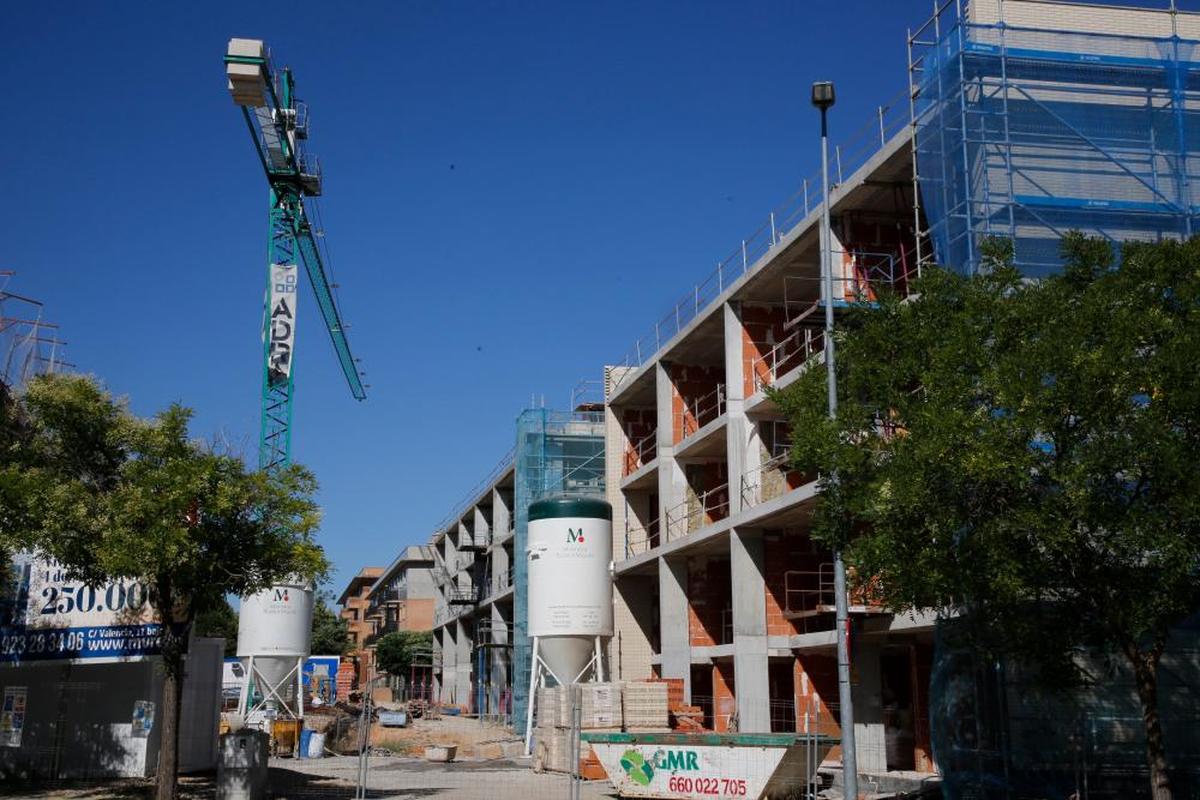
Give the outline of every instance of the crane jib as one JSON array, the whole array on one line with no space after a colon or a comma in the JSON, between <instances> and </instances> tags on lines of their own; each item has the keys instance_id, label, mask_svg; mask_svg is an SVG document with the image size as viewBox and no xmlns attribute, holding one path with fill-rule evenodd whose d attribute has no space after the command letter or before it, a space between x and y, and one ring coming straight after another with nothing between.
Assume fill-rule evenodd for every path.
<instances>
[{"instance_id":1,"label":"crane jib","mask_svg":"<svg viewBox=\"0 0 1200 800\"><path fill-rule=\"evenodd\" d=\"M308 139L307 107L296 100L294 78L290 69L272 70L270 56L263 40L231 38L224 59L228 89L235 104L240 106L271 192L268 290L265 323L264 361L259 460L261 468L271 470L286 466L291 460L291 429L299 264L303 266L347 384L356 399L365 399L365 389L327 275L327 268L306 218L304 199L322 194L322 177L318 161L305 147Z\"/></svg>"}]
</instances>

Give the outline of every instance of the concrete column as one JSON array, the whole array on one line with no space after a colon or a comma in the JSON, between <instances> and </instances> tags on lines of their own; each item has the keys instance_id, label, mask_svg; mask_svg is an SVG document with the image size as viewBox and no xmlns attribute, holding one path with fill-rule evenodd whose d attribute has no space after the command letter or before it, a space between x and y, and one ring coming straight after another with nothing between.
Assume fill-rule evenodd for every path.
<instances>
[{"instance_id":1,"label":"concrete column","mask_svg":"<svg viewBox=\"0 0 1200 800\"><path fill-rule=\"evenodd\" d=\"M503 494L497 489L492 489L492 506L493 510L492 521L492 530L494 538L505 534L511 526L511 511Z\"/></svg>"},{"instance_id":2,"label":"concrete column","mask_svg":"<svg viewBox=\"0 0 1200 800\"><path fill-rule=\"evenodd\" d=\"M770 732L770 705L768 677L768 636L766 616L764 546L761 530L737 528L730 532L730 564L733 590L732 599L735 691L740 730L747 732Z\"/></svg>"},{"instance_id":3,"label":"concrete column","mask_svg":"<svg viewBox=\"0 0 1200 800\"><path fill-rule=\"evenodd\" d=\"M457 621L452 620L443 628L442 649L442 664L441 699L443 703L452 704L457 702L457 630L458 626Z\"/></svg>"},{"instance_id":4,"label":"concrete column","mask_svg":"<svg viewBox=\"0 0 1200 800\"><path fill-rule=\"evenodd\" d=\"M461 520L457 524L457 536L458 550L454 569L457 569L456 582L460 589L469 593L474 587L473 573L473 563L464 563L468 560L474 561L472 551L462 549L461 545L472 536L471 532Z\"/></svg>"},{"instance_id":5,"label":"concrete column","mask_svg":"<svg viewBox=\"0 0 1200 800\"><path fill-rule=\"evenodd\" d=\"M660 557L658 561L661 646L661 677L684 679L685 702L691 703L691 684L690 680L691 654L687 588L688 568L685 560Z\"/></svg>"},{"instance_id":6,"label":"concrete column","mask_svg":"<svg viewBox=\"0 0 1200 800\"><path fill-rule=\"evenodd\" d=\"M886 747L882 703L882 686L880 648L877 644L867 644L856 640L853 647L852 694L854 704L856 753L858 769L862 772L886 772Z\"/></svg>"},{"instance_id":7,"label":"concrete column","mask_svg":"<svg viewBox=\"0 0 1200 800\"><path fill-rule=\"evenodd\" d=\"M456 623L457 630L456 635L457 650L456 669L456 702L465 707L470 707L473 701L473 688L471 678L472 670L473 642L469 619L460 618Z\"/></svg>"},{"instance_id":8,"label":"concrete column","mask_svg":"<svg viewBox=\"0 0 1200 800\"><path fill-rule=\"evenodd\" d=\"M489 594L496 594L503 590L503 585L507 578L507 573L509 566L508 551L502 546L496 546L490 549L490 563L491 569Z\"/></svg>"},{"instance_id":9,"label":"concrete column","mask_svg":"<svg viewBox=\"0 0 1200 800\"><path fill-rule=\"evenodd\" d=\"M491 525L486 515L481 507L475 506L473 513L473 529L472 533L474 540L477 544L486 544L490 539Z\"/></svg>"},{"instance_id":10,"label":"concrete column","mask_svg":"<svg viewBox=\"0 0 1200 800\"><path fill-rule=\"evenodd\" d=\"M660 540L665 543L669 537L667 511L681 504L686 496L686 480L682 466L675 460L673 431L674 427L674 388L666 366L660 361L656 366L656 408L658 472L659 506L658 512Z\"/></svg>"},{"instance_id":11,"label":"concrete column","mask_svg":"<svg viewBox=\"0 0 1200 800\"><path fill-rule=\"evenodd\" d=\"M504 618L501 608L498 604L493 604L490 610L492 634L491 642L494 646L490 648L491 685L489 702L493 713L498 712L498 705L509 686L508 664L505 659L505 654L509 650L503 646L509 642L509 621Z\"/></svg>"},{"instance_id":12,"label":"concrete column","mask_svg":"<svg viewBox=\"0 0 1200 800\"><path fill-rule=\"evenodd\" d=\"M750 446L754 426L745 414L743 328L739 306L728 302L724 306L724 326L727 423L727 464L729 480L730 514L740 512L743 507L742 479L757 459L750 458Z\"/></svg>"}]
</instances>

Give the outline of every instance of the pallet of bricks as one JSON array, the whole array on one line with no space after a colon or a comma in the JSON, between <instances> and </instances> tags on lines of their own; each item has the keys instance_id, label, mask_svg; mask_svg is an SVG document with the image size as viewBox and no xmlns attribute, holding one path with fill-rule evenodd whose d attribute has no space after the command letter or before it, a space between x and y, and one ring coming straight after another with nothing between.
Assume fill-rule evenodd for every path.
<instances>
[{"instance_id":1,"label":"pallet of bricks","mask_svg":"<svg viewBox=\"0 0 1200 800\"><path fill-rule=\"evenodd\" d=\"M535 771L572 772L571 756L573 739L572 722L574 703L571 692L578 692L580 711L580 731L619 731L622 727L621 685L617 683L596 683L564 687L543 688L538 690L536 701L537 722L533 752L533 767ZM580 774L589 779L600 779L604 777L603 769L586 744L580 743Z\"/></svg>"},{"instance_id":2,"label":"pallet of bricks","mask_svg":"<svg viewBox=\"0 0 1200 800\"><path fill-rule=\"evenodd\" d=\"M622 708L625 730L629 732L661 732L670 730L669 719L670 715L669 684L663 681L652 680L625 683L622 688ZM680 684L680 701L682 698L682 684Z\"/></svg>"},{"instance_id":3,"label":"pallet of bricks","mask_svg":"<svg viewBox=\"0 0 1200 800\"><path fill-rule=\"evenodd\" d=\"M667 685L667 694L669 725L673 731L684 733L705 732L703 708L686 704L684 698L684 681L680 678L649 678L646 682L657 683L663 683Z\"/></svg>"}]
</instances>

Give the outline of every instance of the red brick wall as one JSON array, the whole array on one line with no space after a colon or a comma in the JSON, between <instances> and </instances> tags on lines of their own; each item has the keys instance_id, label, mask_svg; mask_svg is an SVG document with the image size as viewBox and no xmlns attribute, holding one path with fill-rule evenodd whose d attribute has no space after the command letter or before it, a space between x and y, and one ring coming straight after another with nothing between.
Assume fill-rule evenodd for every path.
<instances>
[{"instance_id":1,"label":"red brick wall","mask_svg":"<svg viewBox=\"0 0 1200 800\"><path fill-rule=\"evenodd\" d=\"M783 307L743 305L741 313L742 319L742 330L743 372L742 376L744 397L750 397L755 391L755 374L764 381L768 378L765 365L757 361L788 335L783 328L787 313Z\"/></svg>"},{"instance_id":2,"label":"red brick wall","mask_svg":"<svg viewBox=\"0 0 1200 800\"><path fill-rule=\"evenodd\" d=\"M652 434L656 429L656 413L654 408L649 409L625 409L622 414L621 423L627 438L625 449L624 467L623 475L627 476L638 469L646 462L653 459L653 450L638 453L635 448L644 438Z\"/></svg>"},{"instance_id":3,"label":"red brick wall","mask_svg":"<svg viewBox=\"0 0 1200 800\"><path fill-rule=\"evenodd\" d=\"M689 638L692 646L705 647L721 644L724 612L731 607L731 576L730 561L704 557L693 557L688 560L688 590Z\"/></svg>"},{"instance_id":4,"label":"red brick wall","mask_svg":"<svg viewBox=\"0 0 1200 800\"><path fill-rule=\"evenodd\" d=\"M699 497L711 492L705 499L705 515L699 526L711 524L729 515L729 489L728 466L724 461L706 463L685 465L685 477L693 492Z\"/></svg>"},{"instance_id":5,"label":"red brick wall","mask_svg":"<svg viewBox=\"0 0 1200 800\"><path fill-rule=\"evenodd\" d=\"M727 732L729 728L729 716L736 712L735 684L734 679L734 666L732 662L723 661L714 665L713 670L713 703L714 731L719 732Z\"/></svg>"},{"instance_id":6,"label":"red brick wall","mask_svg":"<svg viewBox=\"0 0 1200 800\"><path fill-rule=\"evenodd\" d=\"M788 600L786 589L787 583L786 572L790 570L817 572L821 562L830 560L829 556L818 551L814 553L808 536L801 534L767 533L764 538L765 595L768 636L791 636L802 632L806 629L801 621L785 619L784 614ZM793 598L794 604L799 605L799 596Z\"/></svg>"},{"instance_id":7,"label":"red brick wall","mask_svg":"<svg viewBox=\"0 0 1200 800\"><path fill-rule=\"evenodd\" d=\"M796 690L797 731L803 732L807 712L809 729L835 737L841 737L838 711L829 704L836 706L838 695L836 655L814 654L803 654L796 658L794 668L794 683ZM840 746L835 746L827 758L840 759Z\"/></svg>"},{"instance_id":8,"label":"red brick wall","mask_svg":"<svg viewBox=\"0 0 1200 800\"><path fill-rule=\"evenodd\" d=\"M672 420L673 442L678 443L684 436L685 425L692 429L702 424L695 416L691 407L694 401L704 401L700 404L705 408L716 400L709 397L719 385L725 382L724 368L717 367L673 365L667 370L672 382Z\"/></svg>"}]
</instances>

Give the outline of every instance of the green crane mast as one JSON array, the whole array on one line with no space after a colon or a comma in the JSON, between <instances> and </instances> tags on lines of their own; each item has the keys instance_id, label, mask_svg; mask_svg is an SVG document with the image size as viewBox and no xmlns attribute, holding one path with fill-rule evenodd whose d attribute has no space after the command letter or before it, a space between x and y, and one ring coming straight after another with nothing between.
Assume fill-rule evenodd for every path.
<instances>
[{"instance_id":1,"label":"green crane mast","mask_svg":"<svg viewBox=\"0 0 1200 800\"><path fill-rule=\"evenodd\" d=\"M267 49L261 40L231 39L224 59L229 90L235 103L241 108L270 189L268 260L268 282L263 323L264 364L262 382L259 468L270 471L290 464L298 272L302 263L352 396L359 400L365 399L365 385L350 348L327 274L326 264L314 236L304 200L321 196L322 182L319 163L305 148L308 132L307 106L296 100L294 78L290 68L273 70Z\"/></svg>"}]
</instances>

